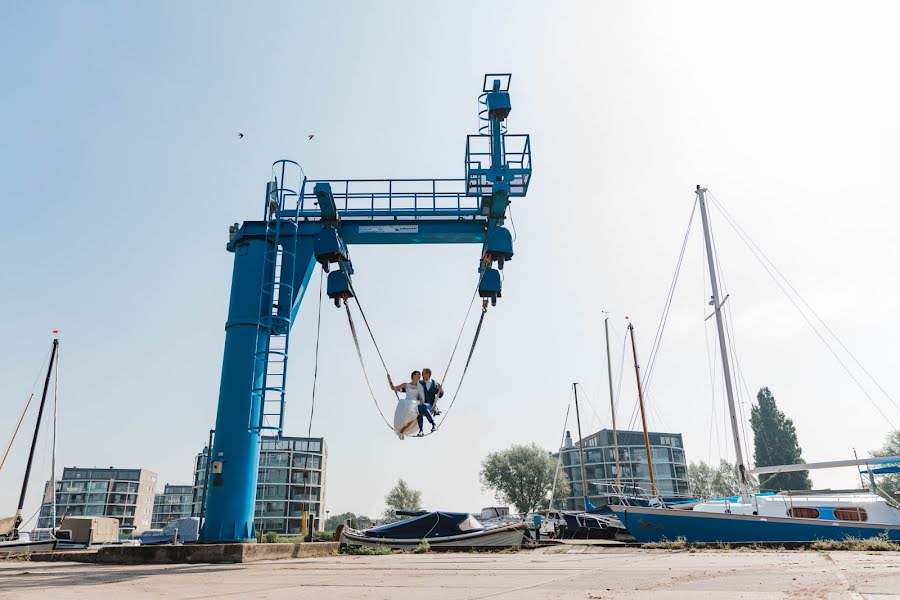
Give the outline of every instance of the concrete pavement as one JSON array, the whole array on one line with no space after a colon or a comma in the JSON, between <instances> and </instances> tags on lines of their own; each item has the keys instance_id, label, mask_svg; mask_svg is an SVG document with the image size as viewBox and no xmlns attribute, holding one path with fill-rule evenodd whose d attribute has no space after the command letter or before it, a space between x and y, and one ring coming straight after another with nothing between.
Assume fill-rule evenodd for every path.
<instances>
[{"instance_id":1,"label":"concrete pavement","mask_svg":"<svg viewBox=\"0 0 900 600\"><path fill-rule=\"evenodd\" d=\"M55 599L106 597L110 599L164 597L176 599L225 598L327 598L331 600L413 598L417 600L502 598L506 599L697 598L900 598L900 554L847 552L662 551L582 548L546 548L512 554L492 553L460 554L441 553L376 556L342 556L240 564L140 565L129 566L67 563L0 562L0 598L34 598L37 593Z\"/></svg>"}]
</instances>

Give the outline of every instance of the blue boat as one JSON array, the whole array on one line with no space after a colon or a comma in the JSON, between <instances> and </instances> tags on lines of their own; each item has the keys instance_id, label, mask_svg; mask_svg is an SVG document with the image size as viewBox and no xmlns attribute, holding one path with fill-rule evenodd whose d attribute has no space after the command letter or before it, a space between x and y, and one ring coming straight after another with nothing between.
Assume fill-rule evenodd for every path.
<instances>
[{"instance_id":1,"label":"blue boat","mask_svg":"<svg viewBox=\"0 0 900 600\"><path fill-rule=\"evenodd\" d=\"M627 506L612 506L612 510L631 534L641 543L683 540L693 543L742 543L773 542L777 543L808 542L820 540L844 540L851 538L863 539L881 537L900 542L900 522L889 524L873 522L843 521L837 519L766 516L756 514L716 513L692 510ZM834 510L822 505L819 514L834 514Z\"/></svg>"},{"instance_id":2,"label":"blue boat","mask_svg":"<svg viewBox=\"0 0 900 600\"><path fill-rule=\"evenodd\" d=\"M736 461L740 478L738 497L716 499L680 507L629 506L622 502L610 508L632 536L641 543L665 541L744 543L767 542L782 543L881 537L900 542L900 503L880 492L875 484L874 475L895 472L900 456L860 459L796 465L767 466L749 470L745 466L733 388L725 324L718 284L718 271L711 236L704 188L697 186L696 194L702 221L712 297L710 302L715 320ZM754 494L750 492L748 473L769 474L866 465L869 476L869 490L786 491L775 494Z\"/></svg>"}]
</instances>

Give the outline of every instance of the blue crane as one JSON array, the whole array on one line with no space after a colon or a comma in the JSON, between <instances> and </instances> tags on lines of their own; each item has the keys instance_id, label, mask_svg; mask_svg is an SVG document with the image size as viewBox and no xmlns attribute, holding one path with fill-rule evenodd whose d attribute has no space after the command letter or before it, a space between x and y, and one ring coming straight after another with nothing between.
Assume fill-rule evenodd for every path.
<instances>
[{"instance_id":1,"label":"blue crane","mask_svg":"<svg viewBox=\"0 0 900 600\"><path fill-rule=\"evenodd\" d=\"M272 180L267 183L263 219L232 225L226 249L235 254L214 440L211 449L202 540L210 542L241 542L255 539L254 516L261 435L281 435L283 429L289 341L291 330L317 263L327 272L327 294L338 305L354 295L352 283L353 266L347 247L356 244L482 244L478 268L478 294L493 303L503 294L499 269L513 256L512 237L504 226L510 199L526 195L531 175L531 148L528 134L507 134L506 120L511 108L509 89L511 74L486 74L479 102L479 132L466 136L465 179L309 180L294 161L283 160L274 163ZM295 170L297 185L287 183Z\"/></svg>"}]
</instances>

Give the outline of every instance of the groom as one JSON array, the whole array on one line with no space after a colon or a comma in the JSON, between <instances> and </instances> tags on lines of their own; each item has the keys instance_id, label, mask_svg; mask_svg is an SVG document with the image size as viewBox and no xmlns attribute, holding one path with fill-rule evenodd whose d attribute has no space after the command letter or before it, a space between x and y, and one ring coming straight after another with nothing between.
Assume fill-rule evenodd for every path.
<instances>
[{"instance_id":1,"label":"groom","mask_svg":"<svg viewBox=\"0 0 900 600\"><path fill-rule=\"evenodd\" d=\"M422 378L419 382L420 389L424 392L422 397L425 405L431 408L431 412L435 415L441 415L440 411L436 408L436 400L444 396L444 391L442 385L432 379L432 372L430 368L422 368Z\"/></svg>"}]
</instances>

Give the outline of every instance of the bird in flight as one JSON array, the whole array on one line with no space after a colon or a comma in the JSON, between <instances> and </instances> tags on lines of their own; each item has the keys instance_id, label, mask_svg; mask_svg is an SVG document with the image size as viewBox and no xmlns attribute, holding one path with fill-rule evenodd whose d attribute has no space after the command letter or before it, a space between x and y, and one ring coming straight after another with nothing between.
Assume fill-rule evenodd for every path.
<instances>
[{"instance_id":1,"label":"bird in flight","mask_svg":"<svg viewBox=\"0 0 900 600\"><path fill-rule=\"evenodd\" d=\"M244 136L244 134L239 132L238 135L239 139L242 139Z\"/></svg>"},{"instance_id":2,"label":"bird in flight","mask_svg":"<svg viewBox=\"0 0 900 600\"><path fill-rule=\"evenodd\" d=\"M315 136L315 134L308 134L308 141L313 139Z\"/></svg>"}]
</instances>

